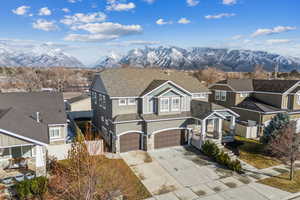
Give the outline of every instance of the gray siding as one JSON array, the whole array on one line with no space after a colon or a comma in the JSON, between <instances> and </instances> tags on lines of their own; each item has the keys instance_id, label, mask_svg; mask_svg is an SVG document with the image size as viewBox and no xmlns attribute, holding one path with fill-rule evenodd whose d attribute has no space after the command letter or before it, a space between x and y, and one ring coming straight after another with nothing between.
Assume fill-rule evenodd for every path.
<instances>
[{"instance_id":1,"label":"gray siding","mask_svg":"<svg viewBox=\"0 0 300 200\"><path fill-rule=\"evenodd\" d=\"M120 124L116 124L115 123L116 135L118 135L125 132L130 131L139 131L144 132L143 129L143 122L133 122L131 123L124 123Z\"/></svg>"},{"instance_id":2,"label":"gray siding","mask_svg":"<svg viewBox=\"0 0 300 200\"><path fill-rule=\"evenodd\" d=\"M7 134L0 133L0 147L6 147L13 146L24 145L31 144L31 143L20 139L15 137L6 135Z\"/></svg>"},{"instance_id":3,"label":"gray siding","mask_svg":"<svg viewBox=\"0 0 300 200\"><path fill-rule=\"evenodd\" d=\"M118 115L125 114L139 113L138 112L138 101L136 101L136 105L128 105L120 106L119 103L119 99L113 99L111 100L112 104L112 117L114 117Z\"/></svg>"},{"instance_id":4,"label":"gray siding","mask_svg":"<svg viewBox=\"0 0 300 200\"><path fill-rule=\"evenodd\" d=\"M187 126L188 125L193 123L193 119L180 119L176 120L161 121L151 122L147 122L147 134L150 134L156 131L157 131L170 128L186 128Z\"/></svg>"},{"instance_id":5,"label":"gray siding","mask_svg":"<svg viewBox=\"0 0 300 200\"><path fill-rule=\"evenodd\" d=\"M259 100L266 103L267 104L274 106L278 108L282 108L282 95L278 94L262 93L253 93L253 97L254 97Z\"/></svg>"}]
</instances>

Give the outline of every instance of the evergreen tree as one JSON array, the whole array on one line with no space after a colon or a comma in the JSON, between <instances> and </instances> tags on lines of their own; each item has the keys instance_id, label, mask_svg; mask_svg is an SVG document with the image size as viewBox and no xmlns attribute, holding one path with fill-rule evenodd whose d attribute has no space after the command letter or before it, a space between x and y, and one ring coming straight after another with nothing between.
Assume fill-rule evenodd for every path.
<instances>
[{"instance_id":1,"label":"evergreen tree","mask_svg":"<svg viewBox=\"0 0 300 200\"><path fill-rule=\"evenodd\" d=\"M284 113L279 113L274 117L273 117L268 125L264 128L263 135L261 138L261 142L267 144L269 143L271 139L276 137L278 134L280 129L281 129L286 126L289 122L290 121L289 116L288 114Z\"/></svg>"}]
</instances>

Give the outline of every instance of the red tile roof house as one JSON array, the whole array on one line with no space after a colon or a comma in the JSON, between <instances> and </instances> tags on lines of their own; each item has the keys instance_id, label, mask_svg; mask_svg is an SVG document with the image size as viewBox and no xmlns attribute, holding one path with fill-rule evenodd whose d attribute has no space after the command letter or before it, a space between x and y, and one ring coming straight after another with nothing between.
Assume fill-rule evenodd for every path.
<instances>
[{"instance_id":1,"label":"red tile roof house","mask_svg":"<svg viewBox=\"0 0 300 200\"><path fill-rule=\"evenodd\" d=\"M222 121L227 120L232 122L232 129L234 129L235 118L239 116L229 109L213 104L207 102L209 90L205 87L194 77L183 71L167 70L163 70L151 68L146 69L132 68L121 68L117 69L107 69L94 76L91 88L92 105L93 117L92 122L94 126L94 130L98 132L113 152L125 152L133 150L142 150L149 151L166 147L190 144L193 138L199 138L194 142L199 145L211 136L211 139L215 139L220 143L224 138L222 127Z\"/></svg>"},{"instance_id":2,"label":"red tile roof house","mask_svg":"<svg viewBox=\"0 0 300 200\"><path fill-rule=\"evenodd\" d=\"M298 120L298 130L300 130L300 80L267 80L245 79L228 79L216 83L210 86L211 93L209 99L209 101L228 108L232 110L240 115L240 120L246 121L251 120L256 122L259 128L258 131L258 136L262 135L264 127L268 125L271 119L278 113L287 113L292 120Z\"/></svg>"},{"instance_id":3,"label":"red tile roof house","mask_svg":"<svg viewBox=\"0 0 300 200\"><path fill-rule=\"evenodd\" d=\"M64 144L67 136L67 120L64 105L63 97L61 93L51 92L36 92L26 93L20 92L22 93L0 93L0 179L13 174L11 173L12 169L27 168L27 167L36 172L37 175L44 175L46 170L45 165L45 160L46 148L48 145L59 144Z\"/></svg>"}]
</instances>

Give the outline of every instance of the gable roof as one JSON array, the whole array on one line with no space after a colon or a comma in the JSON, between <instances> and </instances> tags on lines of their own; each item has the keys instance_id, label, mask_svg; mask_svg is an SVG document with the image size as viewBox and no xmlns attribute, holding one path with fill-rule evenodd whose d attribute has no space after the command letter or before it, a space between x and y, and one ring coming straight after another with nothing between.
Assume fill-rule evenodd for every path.
<instances>
[{"instance_id":1,"label":"gable roof","mask_svg":"<svg viewBox=\"0 0 300 200\"><path fill-rule=\"evenodd\" d=\"M13 136L26 141L33 142L42 143L46 144L49 143L48 133L48 129L47 125L42 123L38 123L33 119L29 116L24 115L23 113L14 108L9 108L8 110L2 111L0 121L0 128L2 131L0 130L0 133L9 134L7 133L15 134ZM43 133L47 133L48 134L43 134Z\"/></svg>"},{"instance_id":2,"label":"gable roof","mask_svg":"<svg viewBox=\"0 0 300 200\"><path fill-rule=\"evenodd\" d=\"M0 132L12 133L16 135L14 136L29 141L37 141L43 143L49 143L48 128L48 124L63 124L67 123L66 115L64 105L63 97L61 93L51 92L39 92L25 93L0 93ZM39 112L40 116L40 122L36 122L36 112Z\"/></svg>"},{"instance_id":3,"label":"gable roof","mask_svg":"<svg viewBox=\"0 0 300 200\"><path fill-rule=\"evenodd\" d=\"M227 85L232 88L236 91L251 91L264 92L283 93L285 92L299 82L299 80L271 80L251 79L228 79L226 80L220 81L215 84L216 85L221 85L219 84Z\"/></svg>"},{"instance_id":4,"label":"gable roof","mask_svg":"<svg viewBox=\"0 0 300 200\"><path fill-rule=\"evenodd\" d=\"M118 68L116 69L107 69L101 72L95 77L91 88L98 91L108 94L112 97L116 97L135 96L135 97L143 95L159 86L167 81L171 81L183 88L191 93L209 92L209 90L205 87L194 77L186 72L174 70L169 70L167 71L159 69L153 68L144 69L136 68Z\"/></svg>"},{"instance_id":5,"label":"gable roof","mask_svg":"<svg viewBox=\"0 0 300 200\"><path fill-rule=\"evenodd\" d=\"M247 109L260 112L278 112L283 111L283 110L267 104L256 99L252 97L247 97L247 98L242 101L242 102L237 105L236 106L236 107L241 108Z\"/></svg>"}]
</instances>

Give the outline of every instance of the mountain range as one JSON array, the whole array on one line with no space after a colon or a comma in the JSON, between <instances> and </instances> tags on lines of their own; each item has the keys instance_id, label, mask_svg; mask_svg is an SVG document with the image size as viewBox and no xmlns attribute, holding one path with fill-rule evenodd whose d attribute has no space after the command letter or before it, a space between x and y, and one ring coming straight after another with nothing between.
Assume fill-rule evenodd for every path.
<instances>
[{"instance_id":1,"label":"mountain range","mask_svg":"<svg viewBox=\"0 0 300 200\"><path fill-rule=\"evenodd\" d=\"M46 45L36 46L29 50L18 50L5 46L0 43L0 67L85 67L79 60L57 48L52 48Z\"/></svg>"},{"instance_id":2,"label":"mountain range","mask_svg":"<svg viewBox=\"0 0 300 200\"><path fill-rule=\"evenodd\" d=\"M294 69L300 69L300 58L284 56L263 51L239 50L234 50L222 48L206 48L198 47L186 49L177 47L165 47L161 46L159 47L153 47L137 48L129 51L124 55L122 56L115 54L108 56L96 63L95 68L105 68L118 67L125 65L139 67L158 67L167 69L169 68L183 70L189 70L202 69L211 66L216 67L225 71L239 71L250 72L258 65L262 65L266 71L274 71L276 65L280 71L290 71Z\"/></svg>"}]
</instances>

